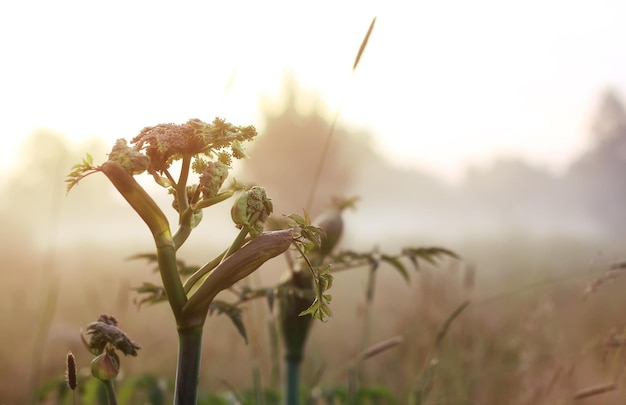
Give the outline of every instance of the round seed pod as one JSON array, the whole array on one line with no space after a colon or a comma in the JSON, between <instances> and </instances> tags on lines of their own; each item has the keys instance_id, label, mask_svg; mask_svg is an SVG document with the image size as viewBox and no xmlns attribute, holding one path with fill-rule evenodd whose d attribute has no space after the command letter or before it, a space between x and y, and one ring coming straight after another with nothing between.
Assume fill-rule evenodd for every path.
<instances>
[{"instance_id":1,"label":"round seed pod","mask_svg":"<svg viewBox=\"0 0 626 405\"><path fill-rule=\"evenodd\" d=\"M323 229L326 235L323 239L320 247L319 254L322 258L329 255L338 243L342 235L344 226L342 215L342 209L333 208L321 214L313 223L314 225Z\"/></svg>"}]
</instances>

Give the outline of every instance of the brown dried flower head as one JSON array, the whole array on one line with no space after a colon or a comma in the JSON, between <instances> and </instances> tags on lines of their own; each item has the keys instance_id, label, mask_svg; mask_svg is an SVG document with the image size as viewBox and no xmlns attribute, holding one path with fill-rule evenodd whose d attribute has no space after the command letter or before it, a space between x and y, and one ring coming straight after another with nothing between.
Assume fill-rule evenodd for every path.
<instances>
[{"instance_id":1,"label":"brown dried flower head","mask_svg":"<svg viewBox=\"0 0 626 405\"><path fill-rule=\"evenodd\" d=\"M138 343L133 341L121 330L117 326L117 321L113 316L104 314L99 316L98 320L87 326L86 333L91 336L88 343L81 334L83 341L88 350L93 354L98 355L103 353L107 347L112 347L120 351L126 355L137 356L137 352L142 346Z\"/></svg>"},{"instance_id":2,"label":"brown dried flower head","mask_svg":"<svg viewBox=\"0 0 626 405\"><path fill-rule=\"evenodd\" d=\"M74 356L72 352L68 351L66 358L66 381L67 385L71 390L75 390L77 386L77 375L76 364Z\"/></svg>"}]
</instances>

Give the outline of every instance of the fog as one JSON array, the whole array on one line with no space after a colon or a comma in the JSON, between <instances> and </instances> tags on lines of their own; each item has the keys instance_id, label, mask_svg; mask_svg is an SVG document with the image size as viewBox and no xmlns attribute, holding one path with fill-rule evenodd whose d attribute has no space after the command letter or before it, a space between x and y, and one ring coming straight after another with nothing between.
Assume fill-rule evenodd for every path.
<instances>
[{"instance_id":1,"label":"fog","mask_svg":"<svg viewBox=\"0 0 626 405\"><path fill-rule=\"evenodd\" d=\"M569 266L583 259L593 260L597 247L625 235L626 217L623 205L626 189L622 175L626 166L626 115L619 94L607 90L597 108L595 126L590 129L591 147L560 176L512 156L497 156L483 166L468 167L462 181L452 185L427 172L407 169L383 158L372 143L372 134L340 125L335 128L310 215L314 216L329 208L333 197L360 197L355 208L344 213L346 228L340 249L395 252L404 246L444 246L452 249L487 273L501 265L499 252L509 252L523 246L535 252L517 264L524 267L533 261L554 260L560 245L579 248L576 256L562 256L560 263ZM38 380L56 373L45 350L56 350L57 343L81 352L77 331L100 312L115 311L131 324L148 315L170 323L166 305L140 312L131 309L136 296L130 289L147 280L158 283L158 277L145 262L125 260L133 254L152 252L152 239L147 227L99 172L85 178L67 194L64 181L72 166L90 152L96 164L103 162L111 146L96 137L82 144L71 143L61 134L43 129L34 132L22 146L17 167L3 179L0 221L5 237L0 253L4 268L1 274L2 319L9 329L4 339L23 339L22 349L10 353L4 343L2 355L9 361L17 361L14 356L36 357L20 378ZM303 97L295 83L287 83L283 108L264 112L266 119L258 137L248 148L248 158L233 168L232 176L239 181L263 185L274 202L276 215L302 213L331 123L322 118L314 106L307 110L295 108L297 97ZM230 201L210 208L179 255L190 263L202 263L226 247L237 233L230 217ZM153 184L151 176L144 174L137 177L167 214L173 227L177 222L166 190ZM273 283L282 270L276 264L262 271L256 282ZM155 363L148 361L130 370L146 370ZM610 244L602 261L615 258ZM46 332L43 340L37 340L36 329ZM175 360L167 356L159 366L168 365ZM160 340L170 335L158 333Z\"/></svg>"}]
</instances>

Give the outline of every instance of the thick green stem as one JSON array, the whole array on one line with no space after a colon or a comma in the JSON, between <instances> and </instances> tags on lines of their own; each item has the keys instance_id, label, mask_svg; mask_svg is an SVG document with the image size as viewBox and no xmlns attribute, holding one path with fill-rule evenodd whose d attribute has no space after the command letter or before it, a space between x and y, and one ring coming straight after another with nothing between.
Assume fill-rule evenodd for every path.
<instances>
[{"instance_id":1,"label":"thick green stem","mask_svg":"<svg viewBox=\"0 0 626 405\"><path fill-rule=\"evenodd\" d=\"M286 405L299 405L299 382L300 360L291 359L287 358L286 363L287 368L286 372L285 401Z\"/></svg>"},{"instance_id":2,"label":"thick green stem","mask_svg":"<svg viewBox=\"0 0 626 405\"><path fill-rule=\"evenodd\" d=\"M109 379L111 380L104 380L103 382L105 386L107 396L109 405L116 405L118 404L113 379Z\"/></svg>"},{"instance_id":3,"label":"thick green stem","mask_svg":"<svg viewBox=\"0 0 626 405\"><path fill-rule=\"evenodd\" d=\"M179 342L179 346L174 405L194 405L197 401L197 395L201 357L202 339L202 333L203 325L188 328L178 329Z\"/></svg>"}]
</instances>

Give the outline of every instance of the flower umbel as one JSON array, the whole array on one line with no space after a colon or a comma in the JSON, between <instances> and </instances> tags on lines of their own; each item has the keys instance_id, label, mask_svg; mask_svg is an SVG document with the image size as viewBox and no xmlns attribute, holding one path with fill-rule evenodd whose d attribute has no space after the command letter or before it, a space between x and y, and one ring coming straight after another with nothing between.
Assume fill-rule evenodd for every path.
<instances>
[{"instance_id":1,"label":"flower umbel","mask_svg":"<svg viewBox=\"0 0 626 405\"><path fill-rule=\"evenodd\" d=\"M151 162L150 172L161 172L169 168L172 162L186 156L193 156L217 151L221 149L228 148L236 141L233 156L237 158L243 157L240 142L250 140L257 134L253 126L240 127L226 122L222 119L217 118L210 124L197 119L191 119L186 123L181 125L171 124L161 124L143 129L131 142L139 150L144 150Z\"/></svg>"}]
</instances>

